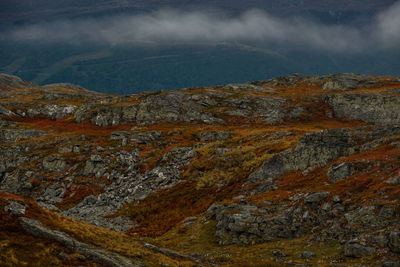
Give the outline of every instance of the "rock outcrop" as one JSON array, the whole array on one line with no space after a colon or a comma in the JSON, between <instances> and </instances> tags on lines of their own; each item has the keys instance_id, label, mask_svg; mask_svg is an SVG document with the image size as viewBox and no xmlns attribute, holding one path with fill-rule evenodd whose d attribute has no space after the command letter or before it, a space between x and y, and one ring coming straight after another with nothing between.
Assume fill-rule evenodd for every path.
<instances>
[{"instance_id":1,"label":"rock outcrop","mask_svg":"<svg viewBox=\"0 0 400 267\"><path fill-rule=\"evenodd\" d=\"M387 96L375 94L345 94L343 95L330 95L325 98L326 103L332 106L334 115L338 117L346 117L379 124L391 124L398 125L400 122L400 96Z\"/></svg>"}]
</instances>

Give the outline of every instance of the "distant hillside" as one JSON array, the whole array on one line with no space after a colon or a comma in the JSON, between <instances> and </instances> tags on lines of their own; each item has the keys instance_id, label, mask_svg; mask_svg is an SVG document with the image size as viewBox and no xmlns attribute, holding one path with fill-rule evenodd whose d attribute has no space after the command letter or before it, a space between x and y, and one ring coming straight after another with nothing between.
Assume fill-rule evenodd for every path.
<instances>
[{"instance_id":1,"label":"distant hillside","mask_svg":"<svg viewBox=\"0 0 400 267\"><path fill-rule=\"evenodd\" d=\"M222 0L218 1L206 0L178 0L174 1L154 0L143 1L137 0L100 0L96 1L88 0L71 0L67 1L37 0L22 0L18 1L10 0L2 0L0 4L0 20L1 24L17 24L30 23L45 20L52 20L80 18L85 18L89 16L97 17L107 15L148 12L164 8L174 8L186 10L212 9L219 10L233 14L242 12L247 9L255 8L265 10L274 14L280 14L284 16L296 14L299 15L319 15L319 18L326 21L339 21L348 22L354 20L354 15L365 14L366 18L393 4L397 0L383 0L379 1L369 0L306 0L302 1L294 0L284 0L280 1L268 0Z\"/></svg>"},{"instance_id":2,"label":"distant hillside","mask_svg":"<svg viewBox=\"0 0 400 267\"><path fill-rule=\"evenodd\" d=\"M262 1L258 0L212 1L189 1L185 0L171 1L119 1L107 0L91 1L87 0L53 1L47 0L29 1L2 0L0 4L0 72L19 76L26 80L39 84L62 82L80 84L86 88L102 92L122 94L133 93L145 90L167 90L187 87L210 86L232 82L240 83L295 73L320 75L341 72L373 73L383 75L397 75L400 68L400 53L398 49L386 50L374 44L369 44L360 51L341 52L327 51L295 43L267 43L262 40L251 42L233 41L210 43L194 42L164 43L160 45L136 45L101 42L81 43L78 35L73 45L64 40L52 42L44 38L36 40L21 40L11 38L9 30L24 29L37 23L63 21L72 22L90 18L102 21L106 18L122 15L143 14L166 8L174 8L182 11L205 10L209 13L233 17L253 8L261 9L278 18L292 18L300 16L316 23L311 25L334 25L349 26L364 30L374 19L377 13L389 7L395 0L374 1L370 0L336 1L330 0L316 1L308 0ZM330 43L329 36L324 36L324 42ZM26 35L36 35L34 29ZM375 39L367 35L369 41Z\"/></svg>"}]
</instances>

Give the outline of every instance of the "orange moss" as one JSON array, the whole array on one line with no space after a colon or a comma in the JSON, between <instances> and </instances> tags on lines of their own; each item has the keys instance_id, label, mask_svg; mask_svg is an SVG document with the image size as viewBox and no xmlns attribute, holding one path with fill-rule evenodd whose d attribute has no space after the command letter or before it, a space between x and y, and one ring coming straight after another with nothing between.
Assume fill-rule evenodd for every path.
<instances>
[{"instance_id":1,"label":"orange moss","mask_svg":"<svg viewBox=\"0 0 400 267\"><path fill-rule=\"evenodd\" d=\"M117 215L122 214L129 216L132 220L141 226L134 228L129 231L131 234L138 233L143 236L156 236L164 233L181 221L186 217L193 216L207 209L215 200L216 196L212 188L197 190L195 187L195 183L186 181L188 182L182 182L171 188L159 191L155 194L148 196L143 202L136 206L131 204L126 205Z\"/></svg>"}]
</instances>

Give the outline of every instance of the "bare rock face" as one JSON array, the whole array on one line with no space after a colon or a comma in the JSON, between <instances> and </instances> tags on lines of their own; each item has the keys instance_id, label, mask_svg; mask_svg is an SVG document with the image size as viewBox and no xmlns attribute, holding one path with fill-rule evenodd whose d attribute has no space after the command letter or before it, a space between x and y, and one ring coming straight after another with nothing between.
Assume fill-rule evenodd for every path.
<instances>
[{"instance_id":1,"label":"bare rock face","mask_svg":"<svg viewBox=\"0 0 400 267\"><path fill-rule=\"evenodd\" d=\"M345 94L343 95L330 95L325 98L325 102L333 107L334 115L337 117L346 117L379 124L393 124L398 125L400 122L400 96L389 96L374 94Z\"/></svg>"}]
</instances>

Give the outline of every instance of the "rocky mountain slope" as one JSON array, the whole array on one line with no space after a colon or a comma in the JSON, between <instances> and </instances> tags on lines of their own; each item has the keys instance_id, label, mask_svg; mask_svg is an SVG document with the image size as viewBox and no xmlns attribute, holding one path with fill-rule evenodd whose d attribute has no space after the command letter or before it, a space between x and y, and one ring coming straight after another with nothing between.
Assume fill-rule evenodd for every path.
<instances>
[{"instance_id":1,"label":"rocky mountain slope","mask_svg":"<svg viewBox=\"0 0 400 267\"><path fill-rule=\"evenodd\" d=\"M0 266L55 265L77 266L275 266L293 265L310 266L400 266L400 77L383 77L352 74L339 74L320 77L295 75L244 84L231 84L209 88L191 88L173 91L147 92L123 96L98 94L72 84L55 84L39 86L8 75L0 75Z\"/></svg>"}]
</instances>

